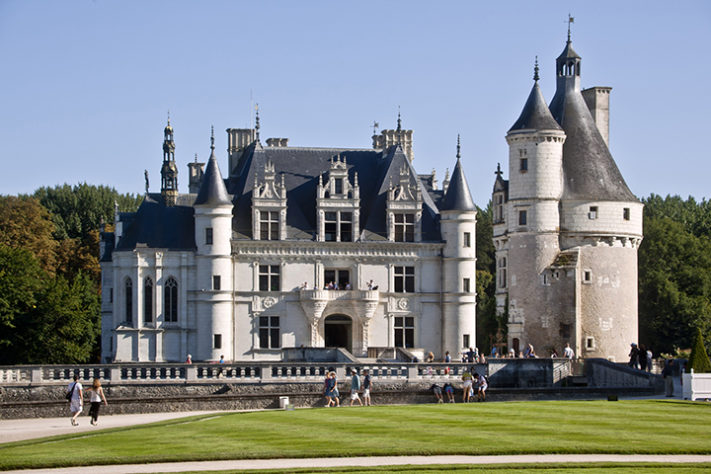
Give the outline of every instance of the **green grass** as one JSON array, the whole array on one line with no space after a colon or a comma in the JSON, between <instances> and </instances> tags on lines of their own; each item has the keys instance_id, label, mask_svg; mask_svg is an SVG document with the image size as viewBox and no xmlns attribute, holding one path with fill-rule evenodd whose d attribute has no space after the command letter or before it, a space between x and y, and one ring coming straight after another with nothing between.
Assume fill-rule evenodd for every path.
<instances>
[{"instance_id":1,"label":"green grass","mask_svg":"<svg viewBox=\"0 0 711 474\"><path fill-rule=\"evenodd\" d=\"M192 417L158 423L10 443L0 445L0 469L36 468L81 465L254 458L456 454L482 455L491 454L584 453L711 454L711 404L657 400L615 402L591 401L503 402L496 403L393 406L217 414Z\"/></svg>"}]
</instances>

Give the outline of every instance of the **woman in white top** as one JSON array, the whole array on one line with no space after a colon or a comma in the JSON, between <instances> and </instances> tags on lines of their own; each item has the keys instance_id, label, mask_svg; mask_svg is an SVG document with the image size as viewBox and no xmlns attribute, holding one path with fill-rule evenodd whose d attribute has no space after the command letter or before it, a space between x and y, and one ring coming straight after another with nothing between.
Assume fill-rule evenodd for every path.
<instances>
[{"instance_id":1,"label":"woman in white top","mask_svg":"<svg viewBox=\"0 0 711 474\"><path fill-rule=\"evenodd\" d=\"M107 403L101 383L98 378L94 378L91 390L89 388L91 407L89 413L91 417L91 425L98 425L98 416L102 400L105 406Z\"/></svg>"}]
</instances>

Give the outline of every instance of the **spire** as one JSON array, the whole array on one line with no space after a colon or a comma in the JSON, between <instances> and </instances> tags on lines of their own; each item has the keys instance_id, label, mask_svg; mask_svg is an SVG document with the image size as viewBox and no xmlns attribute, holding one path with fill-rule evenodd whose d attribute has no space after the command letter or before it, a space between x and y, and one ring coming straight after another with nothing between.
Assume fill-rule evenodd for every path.
<instances>
[{"instance_id":1,"label":"spire","mask_svg":"<svg viewBox=\"0 0 711 474\"><path fill-rule=\"evenodd\" d=\"M463 171L460 159L457 159L455 167L453 171L443 200L440 209L444 211L448 210L461 211L475 211L476 207L473 201L467 181Z\"/></svg>"},{"instance_id":2,"label":"spire","mask_svg":"<svg viewBox=\"0 0 711 474\"><path fill-rule=\"evenodd\" d=\"M400 106L398 104L398 112L397 127L396 131L397 135L397 144L401 144L402 133L401 118L400 110Z\"/></svg>"},{"instance_id":3,"label":"spire","mask_svg":"<svg viewBox=\"0 0 711 474\"><path fill-rule=\"evenodd\" d=\"M534 74L533 78L535 82L538 82L539 80L539 71L538 60L537 56L535 57Z\"/></svg>"},{"instance_id":4,"label":"spire","mask_svg":"<svg viewBox=\"0 0 711 474\"><path fill-rule=\"evenodd\" d=\"M460 154L461 149L460 140L460 134L458 134L457 137L457 152L456 157L458 161L459 161L461 157L461 152Z\"/></svg>"},{"instance_id":5,"label":"spire","mask_svg":"<svg viewBox=\"0 0 711 474\"><path fill-rule=\"evenodd\" d=\"M161 194L167 206L172 206L176 204L178 192L178 170L175 161L175 145L173 135L173 129L170 124L170 119L168 114L167 124L164 130L163 153L163 164L161 170Z\"/></svg>"},{"instance_id":6,"label":"spire","mask_svg":"<svg viewBox=\"0 0 711 474\"><path fill-rule=\"evenodd\" d=\"M497 168L495 172L495 174L497 177L497 179L499 179L501 178L503 173L501 169L500 163L497 163Z\"/></svg>"},{"instance_id":7,"label":"spire","mask_svg":"<svg viewBox=\"0 0 711 474\"><path fill-rule=\"evenodd\" d=\"M510 132L518 130L560 130L561 128L554 118L544 99L538 83L539 78L537 56L534 68L534 85L519 117L509 131Z\"/></svg>"},{"instance_id":8,"label":"spire","mask_svg":"<svg viewBox=\"0 0 711 474\"><path fill-rule=\"evenodd\" d=\"M230 198L221 175L214 151L214 127L211 127L211 152L198 194L193 205L202 205L215 206L231 204Z\"/></svg>"},{"instance_id":9,"label":"spire","mask_svg":"<svg viewBox=\"0 0 711 474\"><path fill-rule=\"evenodd\" d=\"M255 128L256 137L256 141L259 142L260 138L259 136L260 130L260 122L259 111L259 107L258 102L255 106L256 111Z\"/></svg>"},{"instance_id":10,"label":"spire","mask_svg":"<svg viewBox=\"0 0 711 474\"><path fill-rule=\"evenodd\" d=\"M570 44L571 42L571 28L570 26L573 22L574 24L574 17L571 16L569 12L568 19L567 43Z\"/></svg>"}]
</instances>

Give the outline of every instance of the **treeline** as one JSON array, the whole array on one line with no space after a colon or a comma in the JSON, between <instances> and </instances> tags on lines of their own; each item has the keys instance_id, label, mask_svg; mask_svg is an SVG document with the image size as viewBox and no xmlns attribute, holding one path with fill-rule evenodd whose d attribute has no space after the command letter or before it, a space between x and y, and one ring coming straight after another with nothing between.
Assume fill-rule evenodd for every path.
<instances>
[{"instance_id":1,"label":"treeline","mask_svg":"<svg viewBox=\"0 0 711 474\"><path fill-rule=\"evenodd\" d=\"M143 197L126 194L120 194L113 188L83 184L73 186L65 185L51 188L43 187L30 196L0 196L0 364L69 363L93 362L99 359L100 305L99 229L102 223L112 226L114 218L114 202L124 211L136 210Z\"/></svg>"}]
</instances>

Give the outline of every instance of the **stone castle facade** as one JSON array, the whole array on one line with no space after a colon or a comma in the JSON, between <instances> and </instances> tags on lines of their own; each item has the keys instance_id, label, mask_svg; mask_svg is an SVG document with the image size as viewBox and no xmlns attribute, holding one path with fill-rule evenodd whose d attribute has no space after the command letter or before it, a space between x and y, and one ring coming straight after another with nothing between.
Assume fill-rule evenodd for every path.
<instances>
[{"instance_id":1,"label":"stone castle facade","mask_svg":"<svg viewBox=\"0 0 711 474\"><path fill-rule=\"evenodd\" d=\"M498 168L492 197L497 270L496 293L498 312L508 314L508 345L519 352L531 343L543 357L569 343L579 357L605 357L619 361L626 359L631 343L637 341L637 251L642 239L642 205L628 188L609 151L609 87L595 87L580 91L581 59L573 49L569 36L564 50L556 62L557 89L549 106L540 92L537 64L532 89L519 118L506 135L509 151L507 181Z\"/></svg>"},{"instance_id":2,"label":"stone castle facade","mask_svg":"<svg viewBox=\"0 0 711 474\"><path fill-rule=\"evenodd\" d=\"M476 210L464 175L458 147L453 176L438 190L435 174L417 175L412 160L412 131L400 127L373 136L373 149L291 148L285 138L270 138L261 144L258 117L255 129L228 129L228 176L223 179L212 143L208 164L189 163L189 194L177 193L174 132L170 124L165 128L161 193L148 193L137 213L116 213L116 232L102 234L102 353L105 361L183 361L189 353L195 361L238 360L281 360L282 348L307 347L341 347L357 357L374 357L383 348L402 347L421 358L429 350L441 357L447 351L455 355L475 342L475 238Z\"/></svg>"}]
</instances>

